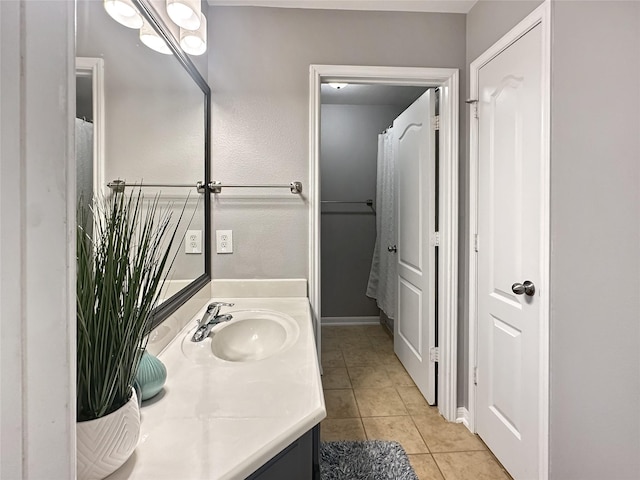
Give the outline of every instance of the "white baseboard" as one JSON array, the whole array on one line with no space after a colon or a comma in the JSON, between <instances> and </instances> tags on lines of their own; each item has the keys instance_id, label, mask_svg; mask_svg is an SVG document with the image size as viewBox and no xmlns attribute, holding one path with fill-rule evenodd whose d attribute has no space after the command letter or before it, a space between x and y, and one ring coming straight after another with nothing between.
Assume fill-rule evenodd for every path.
<instances>
[{"instance_id":1,"label":"white baseboard","mask_svg":"<svg viewBox=\"0 0 640 480\"><path fill-rule=\"evenodd\" d=\"M464 407L458 407L457 412L457 413L456 423L460 423L464 424L470 431L469 416L469 411Z\"/></svg>"},{"instance_id":2,"label":"white baseboard","mask_svg":"<svg viewBox=\"0 0 640 480\"><path fill-rule=\"evenodd\" d=\"M321 317L321 326L336 326L359 325L365 325L380 324L380 316L353 316L349 317Z\"/></svg>"}]
</instances>

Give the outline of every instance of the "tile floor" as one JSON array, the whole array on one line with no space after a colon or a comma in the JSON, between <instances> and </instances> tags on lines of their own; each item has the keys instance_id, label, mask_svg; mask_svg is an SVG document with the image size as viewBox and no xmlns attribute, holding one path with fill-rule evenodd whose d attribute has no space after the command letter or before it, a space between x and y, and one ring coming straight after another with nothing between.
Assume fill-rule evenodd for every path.
<instances>
[{"instance_id":1,"label":"tile floor","mask_svg":"<svg viewBox=\"0 0 640 480\"><path fill-rule=\"evenodd\" d=\"M323 384L328 417L321 423L321 437L322 441L379 439L398 441L406 451L420 480L507 480L511 478L497 461L479 438L469 432L465 425L446 422L435 408L428 405L394 353L392 339L381 325L365 326L334 326L322 328L322 348Z\"/></svg>"}]
</instances>

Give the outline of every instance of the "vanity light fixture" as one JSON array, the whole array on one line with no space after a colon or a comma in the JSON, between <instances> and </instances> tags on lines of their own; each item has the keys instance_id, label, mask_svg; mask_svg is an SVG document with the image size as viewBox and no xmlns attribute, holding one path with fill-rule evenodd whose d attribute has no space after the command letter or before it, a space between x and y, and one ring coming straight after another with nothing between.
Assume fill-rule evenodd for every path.
<instances>
[{"instance_id":1,"label":"vanity light fixture","mask_svg":"<svg viewBox=\"0 0 640 480\"><path fill-rule=\"evenodd\" d=\"M338 90L348 86L348 83L341 83L332 82L328 83L328 85L333 88Z\"/></svg>"},{"instance_id":2,"label":"vanity light fixture","mask_svg":"<svg viewBox=\"0 0 640 480\"><path fill-rule=\"evenodd\" d=\"M105 9L110 16L119 23L129 28L137 29L143 27L143 19L135 6L133 5L132 0L104 0L103 4Z\"/></svg>"},{"instance_id":3,"label":"vanity light fixture","mask_svg":"<svg viewBox=\"0 0 640 480\"><path fill-rule=\"evenodd\" d=\"M142 25L140 29L140 39L145 45L153 50L163 54L171 55L173 53L163 38L161 38L153 27L145 20Z\"/></svg>"},{"instance_id":4,"label":"vanity light fixture","mask_svg":"<svg viewBox=\"0 0 640 480\"><path fill-rule=\"evenodd\" d=\"M201 22L200 27L196 30L192 30L180 28L180 44L185 52L191 55L201 55L205 53L207 48L207 21L205 16L201 14Z\"/></svg>"},{"instance_id":5,"label":"vanity light fixture","mask_svg":"<svg viewBox=\"0 0 640 480\"><path fill-rule=\"evenodd\" d=\"M166 0L166 6L168 15L175 24L184 29L193 31L198 30L201 26L201 0Z\"/></svg>"}]
</instances>

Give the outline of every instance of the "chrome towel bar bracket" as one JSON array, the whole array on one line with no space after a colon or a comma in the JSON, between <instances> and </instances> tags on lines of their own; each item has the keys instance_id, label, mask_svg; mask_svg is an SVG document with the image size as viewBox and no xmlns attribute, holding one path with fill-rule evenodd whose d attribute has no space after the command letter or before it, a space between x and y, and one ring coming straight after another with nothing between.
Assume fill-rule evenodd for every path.
<instances>
[{"instance_id":1,"label":"chrome towel bar bracket","mask_svg":"<svg viewBox=\"0 0 640 480\"><path fill-rule=\"evenodd\" d=\"M150 183L134 183L128 184L123 180L113 180L106 185L116 193L122 193L127 186L142 187L195 187L199 193L204 193L206 188L211 193L217 194L221 193L223 187L226 188L289 188L292 194L300 194L303 189L302 183L298 181L293 181L288 184L248 184L244 185L236 184L223 184L218 181L212 181L205 185L203 181L199 181L194 184L172 184Z\"/></svg>"},{"instance_id":2,"label":"chrome towel bar bracket","mask_svg":"<svg viewBox=\"0 0 640 480\"><path fill-rule=\"evenodd\" d=\"M222 188L289 188L292 194L300 194L303 188L302 183L298 181L293 181L288 184L224 184L218 181L209 182L208 187L211 193L218 194L222 192Z\"/></svg>"}]
</instances>

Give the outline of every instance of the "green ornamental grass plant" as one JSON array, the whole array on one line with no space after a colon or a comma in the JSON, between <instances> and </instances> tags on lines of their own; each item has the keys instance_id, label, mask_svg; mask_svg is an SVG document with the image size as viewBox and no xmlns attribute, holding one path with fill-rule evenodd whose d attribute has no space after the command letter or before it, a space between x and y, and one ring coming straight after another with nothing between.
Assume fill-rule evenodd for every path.
<instances>
[{"instance_id":1,"label":"green ornamental grass plant","mask_svg":"<svg viewBox=\"0 0 640 480\"><path fill-rule=\"evenodd\" d=\"M78 210L77 243L77 421L82 422L106 416L126 404L132 396L132 387L150 329L153 310L158 303L160 292L175 258L170 259L170 249L176 239L178 227L184 211L183 207L179 220L172 226L170 208L160 208L160 199L157 195L147 202L139 190L134 194L115 193L108 199L98 200L93 208L80 206Z\"/></svg>"}]
</instances>

